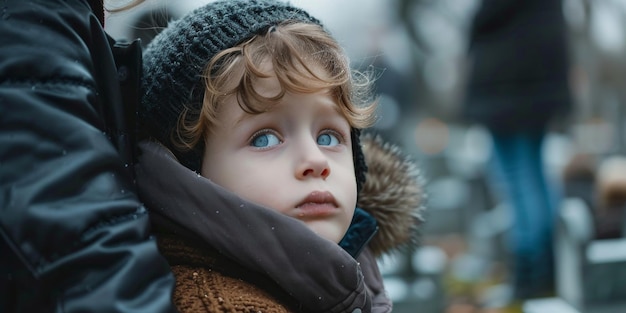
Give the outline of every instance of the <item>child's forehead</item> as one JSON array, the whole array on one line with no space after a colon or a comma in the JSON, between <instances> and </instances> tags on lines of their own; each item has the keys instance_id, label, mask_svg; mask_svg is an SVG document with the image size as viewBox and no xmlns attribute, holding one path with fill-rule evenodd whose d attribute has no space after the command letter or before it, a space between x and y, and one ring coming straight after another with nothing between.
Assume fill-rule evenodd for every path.
<instances>
[{"instance_id":1,"label":"child's forehead","mask_svg":"<svg viewBox=\"0 0 626 313\"><path fill-rule=\"evenodd\" d=\"M270 98L274 97L282 91L283 87L278 79L277 74L272 63L268 58L260 63L258 69L267 76L265 77L257 77L251 80L251 85L258 94L264 97Z\"/></svg>"}]
</instances>

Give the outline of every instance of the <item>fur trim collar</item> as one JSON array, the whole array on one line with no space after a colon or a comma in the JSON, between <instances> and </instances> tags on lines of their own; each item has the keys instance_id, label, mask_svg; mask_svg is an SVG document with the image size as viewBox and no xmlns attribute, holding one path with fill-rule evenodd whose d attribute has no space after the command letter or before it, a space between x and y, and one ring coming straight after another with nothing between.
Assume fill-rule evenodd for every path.
<instances>
[{"instance_id":1,"label":"fur trim collar","mask_svg":"<svg viewBox=\"0 0 626 313\"><path fill-rule=\"evenodd\" d=\"M361 137L361 141L368 169L365 183L359 197L357 206L363 209L373 216L378 221L379 231L368 245L376 257L396 250L410 247L418 243L419 234L418 229L424 221L423 215L425 209L426 195L424 191L424 180L416 164L403 154L397 146L384 142L380 137L366 134Z\"/></svg>"}]
</instances>

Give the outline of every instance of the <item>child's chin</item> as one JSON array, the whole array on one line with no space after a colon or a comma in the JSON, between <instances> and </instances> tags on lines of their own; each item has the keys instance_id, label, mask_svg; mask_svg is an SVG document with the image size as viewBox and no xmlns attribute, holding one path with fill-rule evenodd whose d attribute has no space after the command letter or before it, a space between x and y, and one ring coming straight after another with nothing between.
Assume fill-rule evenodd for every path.
<instances>
[{"instance_id":1,"label":"child's chin","mask_svg":"<svg viewBox=\"0 0 626 313\"><path fill-rule=\"evenodd\" d=\"M317 234L319 236L335 243L339 243L343 237L349 225L342 227L338 226L336 223L332 223L325 221L308 221L304 223L306 223L307 227Z\"/></svg>"}]
</instances>

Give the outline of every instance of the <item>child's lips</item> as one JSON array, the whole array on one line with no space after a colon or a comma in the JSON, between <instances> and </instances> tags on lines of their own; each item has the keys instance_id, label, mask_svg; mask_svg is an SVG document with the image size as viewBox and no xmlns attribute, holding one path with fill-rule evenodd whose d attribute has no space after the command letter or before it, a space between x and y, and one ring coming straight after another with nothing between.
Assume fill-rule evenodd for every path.
<instances>
[{"instance_id":1,"label":"child's lips","mask_svg":"<svg viewBox=\"0 0 626 313\"><path fill-rule=\"evenodd\" d=\"M334 214L337 210L338 206L334 197L330 192L326 191L313 191L304 199L296 206L296 218L310 218L323 217L328 216Z\"/></svg>"}]
</instances>

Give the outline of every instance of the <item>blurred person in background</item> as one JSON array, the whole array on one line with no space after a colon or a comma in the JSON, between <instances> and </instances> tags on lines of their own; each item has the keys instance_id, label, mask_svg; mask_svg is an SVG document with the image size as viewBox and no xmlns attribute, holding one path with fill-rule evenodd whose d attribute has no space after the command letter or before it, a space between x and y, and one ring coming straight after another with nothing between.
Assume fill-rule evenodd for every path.
<instances>
[{"instance_id":1,"label":"blurred person in background","mask_svg":"<svg viewBox=\"0 0 626 313\"><path fill-rule=\"evenodd\" d=\"M141 67L141 54L136 44L117 43L103 31L105 12L102 1L5 0L0 15L0 165L0 312L176 312L170 300L175 280L150 233L147 211L137 197L132 174L133 148L132 108L138 100L137 89Z\"/></svg>"},{"instance_id":2,"label":"blurred person in background","mask_svg":"<svg viewBox=\"0 0 626 313\"><path fill-rule=\"evenodd\" d=\"M472 22L469 35L469 68L463 108L463 115L468 121L484 125L491 134L493 141L493 165L490 177L498 196L512 207L513 224L509 234L513 295L518 300L546 296L554 290L553 239L553 226L558 205L559 192L546 176L542 155L542 145L548 131L556 120L566 116L571 107L570 91L568 84L569 57L566 25L564 19L561 0L483 0Z\"/></svg>"}]
</instances>

